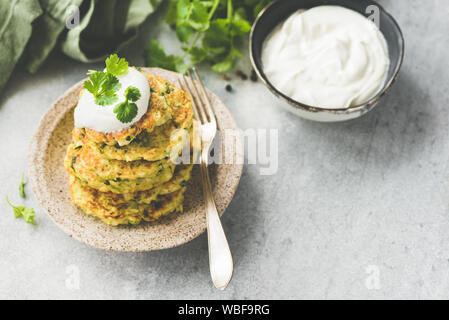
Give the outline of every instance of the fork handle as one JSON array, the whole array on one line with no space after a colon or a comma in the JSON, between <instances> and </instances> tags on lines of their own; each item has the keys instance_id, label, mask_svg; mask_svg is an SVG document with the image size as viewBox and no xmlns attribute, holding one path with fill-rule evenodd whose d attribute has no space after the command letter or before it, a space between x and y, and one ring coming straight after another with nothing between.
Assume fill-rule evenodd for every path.
<instances>
[{"instance_id":1,"label":"fork handle","mask_svg":"<svg viewBox=\"0 0 449 320\"><path fill-rule=\"evenodd\" d=\"M232 278L233 270L233 261L230 249L214 202L207 164L202 161L200 166L203 183L203 189L205 201L207 230L208 237L209 259L210 270L212 281L217 289L224 290Z\"/></svg>"}]
</instances>

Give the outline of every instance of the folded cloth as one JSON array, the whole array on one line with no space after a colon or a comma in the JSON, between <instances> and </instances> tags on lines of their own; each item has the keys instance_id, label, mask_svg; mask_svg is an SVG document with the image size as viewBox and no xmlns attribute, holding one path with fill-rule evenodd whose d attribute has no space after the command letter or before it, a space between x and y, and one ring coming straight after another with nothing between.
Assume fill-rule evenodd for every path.
<instances>
[{"instance_id":1,"label":"folded cloth","mask_svg":"<svg viewBox=\"0 0 449 320\"><path fill-rule=\"evenodd\" d=\"M82 0L38 0L42 9L42 14L33 24L33 31L30 39L27 45L24 55L24 61L25 67L29 72L34 73L45 60L51 51L56 45L59 37L66 27L67 16L71 7L77 8L81 4Z\"/></svg>"},{"instance_id":2,"label":"folded cloth","mask_svg":"<svg viewBox=\"0 0 449 320\"><path fill-rule=\"evenodd\" d=\"M35 73L54 48L58 48L67 55L79 61L88 62L103 60L110 53L119 50L136 38L140 24L158 7L162 0L12 0L8 1L0 1L0 92L19 61L31 73ZM76 14L77 17L71 20Z\"/></svg>"},{"instance_id":3,"label":"folded cloth","mask_svg":"<svg viewBox=\"0 0 449 320\"><path fill-rule=\"evenodd\" d=\"M70 30L62 43L62 49L65 54L80 61L87 62L103 60L110 52L118 50L130 43L137 35L139 25L152 13L162 0L89 0L83 2L83 6L88 5L86 13L81 12L81 19L79 27Z\"/></svg>"},{"instance_id":4,"label":"folded cloth","mask_svg":"<svg viewBox=\"0 0 449 320\"><path fill-rule=\"evenodd\" d=\"M37 1L33 0L12 0L10 1L0 1L0 90L4 86L12 72L16 64L22 55L31 36L32 32L32 22L36 20L42 13L41 7Z\"/></svg>"}]
</instances>

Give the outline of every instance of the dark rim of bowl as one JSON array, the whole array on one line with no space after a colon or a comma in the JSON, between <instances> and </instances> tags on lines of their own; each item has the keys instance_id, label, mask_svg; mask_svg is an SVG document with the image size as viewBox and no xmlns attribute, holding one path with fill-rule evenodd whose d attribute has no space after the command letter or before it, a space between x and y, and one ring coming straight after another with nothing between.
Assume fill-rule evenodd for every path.
<instances>
[{"instance_id":1,"label":"dark rim of bowl","mask_svg":"<svg viewBox=\"0 0 449 320\"><path fill-rule=\"evenodd\" d=\"M253 54L254 49L253 42L253 37L254 31L260 19L271 6L275 5L276 1L273 2L264 7L255 19L250 32L249 43L250 59L253 67L258 76L267 87L277 96L283 99L295 108L304 109L310 112L327 112L336 114L357 112L374 105L388 92L398 76L403 62L405 49L405 43L402 31L394 17L380 5L374 1L372 2L384 13L389 17L397 29L400 37L400 54L399 61L390 80L387 81L382 90L381 90L368 101L358 105L346 108L337 108L333 109L311 106L297 101L280 92L268 79L262 70L259 70L259 68L255 62Z\"/></svg>"}]
</instances>

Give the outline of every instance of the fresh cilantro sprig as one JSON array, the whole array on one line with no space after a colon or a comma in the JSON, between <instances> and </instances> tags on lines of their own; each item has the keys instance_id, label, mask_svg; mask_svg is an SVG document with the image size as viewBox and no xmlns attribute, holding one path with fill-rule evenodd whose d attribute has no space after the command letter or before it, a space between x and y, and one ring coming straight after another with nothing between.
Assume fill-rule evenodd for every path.
<instances>
[{"instance_id":1,"label":"fresh cilantro sprig","mask_svg":"<svg viewBox=\"0 0 449 320\"><path fill-rule=\"evenodd\" d=\"M119 58L116 54L112 54L105 60L106 68L106 72L89 70L90 79L84 82L84 87L94 95L96 104L103 106L113 104L118 100L117 91L121 89L121 85L117 77L127 72L129 67L128 62L123 58ZM129 123L137 116L138 110L136 103L140 98L141 94L138 88L129 85L124 94L126 100L116 105L113 110L118 120L123 123ZM72 166L76 159L72 159Z\"/></svg>"},{"instance_id":2,"label":"fresh cilantro sprig","mask_svg":"<svg viewBox=\"0 0 449 320\"><path fill-rule=\"evenodd\" d=\"M166 22L175 29L177 37L182 44L183 55L168 55L157 41L151 40L149 45L144 54L146 65L150 67L160 67L180 72L184 72L189 66L185 61L188 56L190 60L190 65L195 65L204 62L209 63L215 72L225 72L233 68L238 58L244 55L241 49L245 38L251 29L251 23L260 11L271 1L265 0L170 0L169 6L166 16Z\"/></svg>"},{"instance_id":3,"label":"fresh cilantro sprig","mask_svg":"<svg viewBox=\"0 0 449 320\"><path fill-rule=\"evenodd\" d=\"M122 87L117 77L111 73L99 71L90 71L90 79L84 82L84 87L93 95L95 99L95 103L102 106L109 105L117 101L118 97L117 98L116 92Z\"/></svg>"},{"instance_id":4,"label":"fresh cilantro sprig","mask_svg":"<svg viewBox=\"0 0 449 320\"><path fill-rule=\"evenodd\" d=\"M23 206L15 206L10 203L8 197L6 197L6 200L8 204L12 207L15 217L18 218L22 217L26 223L29 223L34 224L35 212L33 208L27 208Z\"/></svg>"},{"instance_id":5,"label":"fresh cilantro sprig","mask_svg":"<svg viewBox=\"0 0 449 320\"><path fill-rule=\"evenodd\" d=\"M105 62L106 66L106 71L111 74L115 76L118 76L126 73L128 69L129 65L127 61L123 58L119 58L117 54L112 54L107 58Z\"/></svg>"},{"instance_id":6,"label":"fresh cilantro sprig","mask_svg":"<svg viewBox=\"0 0 449 320\"><path fill-rule=\"evenodd\" d=\"M90 79L84 82L84 87L94 96L96 104L103 106L112 104L118 100L118 97L116 93L122 87L117 77L118 76L126 73L128 69L128 62L123 58L119 58L116 54L112 54L105 60L106 67L106 71L94 71L90 70L88 73Z\"/></svg>"},{"instance_id":7,"label":"fresh cilantro sprig","mask_svg":"<svg viewBox=\"0 0 449 320\"><path fill-rule=\"evenodd\" d=\"M117 116L118 120L123 123L128 123L132 121L136 117L138 110L137 106L134 102L138 101L142 95L137 87L129 86L125 91L125 96L126 100L123 102L116 105L113 111Z\"/></svg>"},{"instance_id":8,"label":"fresh cilantro sprig","mask_svg":"<svg viewBox=\"0 0 449 320\"><path fill-rule=\"evenodd\" d=\"M23 172L21 182L19 186L19 194L22 198L26 198L26 196L24 188L25 183L24 182L24 174Z\"/></svg>"}]
</instances>

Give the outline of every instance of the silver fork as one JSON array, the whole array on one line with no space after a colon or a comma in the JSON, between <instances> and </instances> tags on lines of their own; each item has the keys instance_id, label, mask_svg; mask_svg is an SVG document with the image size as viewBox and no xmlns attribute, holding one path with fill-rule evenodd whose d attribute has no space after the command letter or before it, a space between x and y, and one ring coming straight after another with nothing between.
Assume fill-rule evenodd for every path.
<instances>
[{"instance_id":1,"label":"silver fork","mask_svg":"<svg viewBox=\"0 0 449 320\"><path fill-rule=\"evenodd\" d=\"M208 238L209 258L210 272L212 280L216 288L223 290L227 287L232 277L233 271L233 261L230 249L214 202L208 170L208 160L210 148L217 131L217 126L214 112L207 94L198 73L194 67L187 72L187 78L184 74L180 79L182 89L188 92L192 98L192 104L194 111L194 117L201 123L200 127L201 137L201 149L200 164L203 190L205 201L206 217Z\"/></svg>"}]
</instances>

